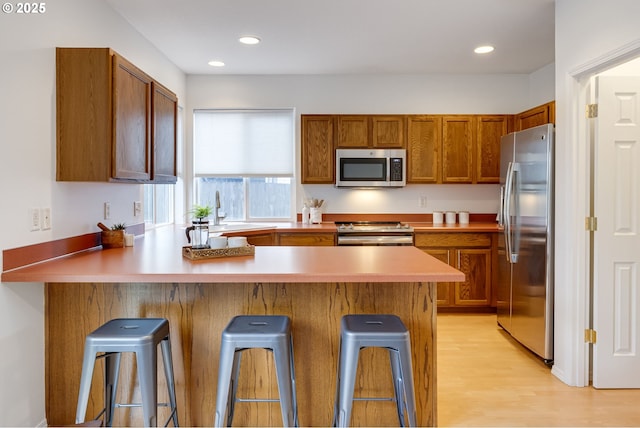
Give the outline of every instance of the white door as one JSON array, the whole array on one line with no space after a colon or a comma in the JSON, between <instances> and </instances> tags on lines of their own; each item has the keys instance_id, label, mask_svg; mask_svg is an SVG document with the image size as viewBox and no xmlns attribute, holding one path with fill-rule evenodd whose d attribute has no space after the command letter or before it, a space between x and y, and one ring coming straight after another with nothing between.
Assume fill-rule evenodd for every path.
<instances>
[{"instance_id":1,"label":"white door","mask_svg":"<svg viewBox=\"0 0 640 428\"><path fill-rule=\"evenodd\" d=\"M594 185L594 208L598 223L594 238L594 268L593 323L598 338L593 348L593 386L597 388L640 388L640 181L640 77L598 76L596 80L596 93L598 108L598 116L595 120Z\"/></svg>"}]
</instances>

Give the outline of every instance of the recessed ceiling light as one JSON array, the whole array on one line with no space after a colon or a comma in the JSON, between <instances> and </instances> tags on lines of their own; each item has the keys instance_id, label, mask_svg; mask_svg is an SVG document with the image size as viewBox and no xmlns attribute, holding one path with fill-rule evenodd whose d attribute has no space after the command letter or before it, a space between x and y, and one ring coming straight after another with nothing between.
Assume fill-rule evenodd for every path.
<instances>
[{"instance_id":1,"label":"recessed ceiling light","mask_svg":"<svg viewBox=\"0 0 640 428\"><path fill-rule=\"evenodd\" d=\"M474 52L478 54L484 54L492 52L494 49L494 47L489 45L484 45L486 46L480 46L474 49Z\"/></svg>"},{"instance_id":2,"label":"recessed ceiling light","mask_svg":"<svg viewBox=\"0 0 640 428\"><path fill-rule=\"evenodd\" d=\"M239 38L239 42L244 43L242 44L254 45L260 43L260 39L258 37L252 36L243 36Z\"/></svg>"},{"instance_id":3,"label":"recessed ceiling light","mask_svg":"<svg viewBox=\"0 0 640 428\"><path fill-rule=\"evenodd\" d=\"M225 66L225 63L221 61L215 60L213 60L208 62L208 65L215 67L221 67Z\"/></svg>"}]
</instances>

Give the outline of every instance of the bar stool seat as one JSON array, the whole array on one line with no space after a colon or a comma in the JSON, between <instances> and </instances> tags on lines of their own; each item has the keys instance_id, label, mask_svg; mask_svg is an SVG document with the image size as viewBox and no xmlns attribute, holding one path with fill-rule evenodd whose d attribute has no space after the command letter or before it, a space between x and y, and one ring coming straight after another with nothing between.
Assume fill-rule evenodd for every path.
<instances>
[{"instance_id":1,"label":"bar stool seat","mask_svg":"<svg viewBox=\"0 0 640 428\"><path fill-rule=\"evenodd\" d=\"M368 314L344 315L341 320L341 333L335 405L334 410L333 426L345 427L349 425L351 418L352 403L354 399L355 380L360 349L371 347L387 348L389 355L394 386L394 397L386 399L395 402L400 426L405 426L407 419L409 426L416 427L416 408L409 333L400 318L394 315ZM355 400L374 400L369 398L355 398ZM375 400L380 401L380 397Z\"/></svg>"},{"instance_id":2,"label":"bar stool seat","mask_svg":"<svg viewBox=\"0 0 640 428\"><path fill-rule=\"evenodd\" d=\"M298 422L291 324L289 317L277 315L243 315L234 317L222 332L214 426L218 427L223 426L223 420L227 426L231 426L233 419L235 403L239 401L246 402L280 402L283 425L298 427ZM276 370L276 375L279 393L279 399L236 398L240 368L241 352L253 348L260 348L272 351Z\"/></svg>"},{"instance_id":3,"label":"bar stool seat","mask_svg":"<svg viewBox=\"0 0 640 428\"><path fill-rule=\"evenodd\" d=\"M101 358L105 358L104 399L104 408L95 419L104 414L104 426L112 426L114 407L142 407L145 426L157 426L157 409L158 405L167 406L167 403L157 403L157 345L160 344L163 358L164 371L169 394L171 414L164 425L166 426L172 420L174 426L178 427L178 420L168 320L161 318L120 318L108 321L86 337L76 416L76 424L84 422L90 393L95 361ZM120 359L123 352L135 352L141 396L141 404L116 404L116 395L118 383Z\"/></svg>"}]
</instances>

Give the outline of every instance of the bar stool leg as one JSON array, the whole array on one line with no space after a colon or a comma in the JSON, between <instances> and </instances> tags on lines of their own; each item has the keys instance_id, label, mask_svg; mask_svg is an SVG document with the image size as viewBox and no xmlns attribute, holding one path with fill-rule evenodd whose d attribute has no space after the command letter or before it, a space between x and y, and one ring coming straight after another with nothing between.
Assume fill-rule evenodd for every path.
<instances>
[{"instance_id":1,"label":"bar stool leg","mask_svg":"<svg viewBox=\"0 0 640 428\"><path fill-rule=\"evenodd\" d=\"M104 359L104 380L105 384L104 391L104 396L105 412L104 423L106 427L111 427L113 424L113 417L115 410L116 398L119 376L119 370L121 358L121 354L117 352L115 353L106 353Z\"/></svg>"},{"instance_id":2,"label":"bar stool leg","mask_svg":"<svg viewBox=\"0 0 640 428\"><path fill-rule=\"evenodd\" d=\"M276 374L280 398L280 402L283 425L287 427L298 426L295 422L295 417L293 408L294 400L294 393L291 381L293 378L292 367L290 358L291 354L289 347L289 342L286 338L277 342L272 349L276 366Z\"/></svg>"},{"instance_id":3,"label":"bar stool leg","mask_svg":"<svg viewBox=\"0 0 640 428\"><path fill-rule=\"evenodd\" d=\"M334 416L334 425L340 427L345 427L349 425L351 417L352 404L354 393L356 373L360 346L352 340L341 340L341 346L342 348L340 353L337 384L338 383L336 402L337 403Z\"/></svg>"},{"instance_id":4,"label":"bar stool leg","mask_svg":"<svg viewBox=\"0 0 640 428\"><path fill-rule=\"evenodd\" d=\"M394 390L394 395L396 404L399 423L401 427L405 427L406 425L404 410L405 410L405 398L403 377L403 373L398 351L396 349L388 348L390 362L392 374Z\"/></svg>"},{"instance_id":5,"label":"bar stool leg","mask_svg":"<svg viewBox=\"0 0 640 428\"><path fill-rule=\"evenodd\" d=\"M232 369L236 367L235 356L235 346L224 341L221 343L220 354L220 359L218 375L218 382L216 402L216 407L214 425L216 427L222 427L229 404L230 385L232 374ZM229 425L230 420L226 421Z\"/></svg>"},{"instance_id":6,"label":"bar stool leg","mask_svg":"<svg viewBox=\"0 0 640 428\"><path fill-rule=\"evenodd\" d=\"M173 421L174 427L178 427L178 416L176 400L175 384L170 339L168 337L162 340L161 345L162 356L164 365L164 371L169 394L170 408L172 411L171 418Z\"/></svg>"},{"instance_id":7,"label":"bar stool leg","mask_svg":"<svg viewBox=\"0 0 640 428\"><path fill-rule=\"evenodd\" d=\"M143 410L144 426L157 426L157 353L155 343L150 346L141 347L135 351L136 356L141 396L141 401Z\"/></svg>"},{"instance_id":8,"label":"bar stool leg","mask_svg":"<svg viewBox=\"0 0 640 428\"><path fill-rule=\"evenodd\" d=\"M78 424L85 421L87 407L91 386L95 360L95 353L90 345L86 342L85 347L81 373L82 373L79 390L75 423Z\"/></svg>"},{"instance_id":9,"label":"bar stool leg","mask_svg":"<svg viewBox=\"0 0 640 428\"><path fill-rule=\"evenodd\" d=\"M404 391L405 403L409 422L409 426L413 427L417 426L416 406L413 374L412 369L411 350L409 341L404 341L399 347L400 352L399 353L400 366L402 371L401 375L402 375Z\"/></svg>"}]
</instances>

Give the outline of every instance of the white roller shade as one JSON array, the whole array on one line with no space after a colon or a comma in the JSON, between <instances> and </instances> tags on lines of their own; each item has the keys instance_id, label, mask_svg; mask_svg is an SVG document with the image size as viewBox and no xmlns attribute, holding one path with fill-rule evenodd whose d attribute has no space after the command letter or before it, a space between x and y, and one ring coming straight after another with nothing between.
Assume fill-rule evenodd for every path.
<instances>
[{"instance_id":1,"label":"white roller shade","mask_svg":"<svg viewBox=\"0 0 640 428\"><path fill-rule=\"evenodd\" d=\"M231 176L293 176L294 166L294 116L291 108L281 110L196 110L194 114L194 170L196 176L218 175Z\"/></svg>"}]
</instances>

